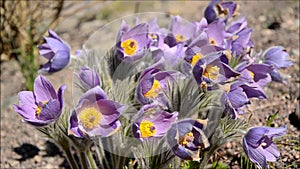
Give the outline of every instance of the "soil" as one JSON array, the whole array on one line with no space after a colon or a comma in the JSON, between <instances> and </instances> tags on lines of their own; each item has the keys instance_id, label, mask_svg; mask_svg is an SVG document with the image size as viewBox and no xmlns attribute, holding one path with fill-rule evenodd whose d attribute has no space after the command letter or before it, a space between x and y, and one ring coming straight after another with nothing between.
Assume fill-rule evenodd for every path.
<instances>
[{"instance_id":1,"label":"soil","mask_svg":"<svg viewBox=\"0 0 300 169\"><path fill-rule=\"evenodd\" d=\"M287 79L287 84L273 83L269 84L265 89L268 96L268 100L252 100L252 104L249 108L253 116L251 122L254 126L259 126L266 125L266 118L275 113L279 113L272 125L276 127L287 125L288 128L286 136L278 142L278 146L281 151L281 156L276 163L271 166L274 168L300 168L299 138L300 130L299 126L300 122L296 120L295 114L299 113L299 100L300 96L299 89L300 85L299 66L299 1L237 1L241 5L239 11L242 15L246 15L248 20L248 25L253 28L252 38L255 44L255 49L266 49L269 47L277 45L284 46L295 63L292 67L280 71ZM69 168L69 167L62 153L57 147L31 126L21 122L21 117L13 111L12 104L18 103L17 93L22 90L25 90L25 79L20 71L20 67L15 59L4 62L1 62L1 162L0 168ZM139 12L162 12L172 14L177 14L190 21L201 20L205 5L209 2L183 1L173 1L169 2L161 1L135 3L126 1L116 2L84 1L86 2L70 1L66 1L59 21L54 29L72 48L72 53L79 49L93 32L109 22L122 16ZM75 63L72 63L69 67L53 75L47 76L57 90L61 84L66 84L68 87L65 93L66 104L70 106L74 105L72 97L72 85L73 71ZM215 158L227 163L232 168L239 168L239 160L241 156L242 149L238 142L230 142L218 151Z\"/></svg>"}]
</instances>

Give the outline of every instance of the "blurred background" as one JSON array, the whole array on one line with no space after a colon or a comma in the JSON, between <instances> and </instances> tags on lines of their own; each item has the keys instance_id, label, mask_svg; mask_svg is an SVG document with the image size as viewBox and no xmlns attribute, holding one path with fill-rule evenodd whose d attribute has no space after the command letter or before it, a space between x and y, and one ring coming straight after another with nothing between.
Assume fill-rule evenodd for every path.
<instances>
[{"instance_id":1,"label":"blurred background","mask_svg":"<svg viewBox=\"0 0 300 169\"><path fill-rule=\"evenodd\" d=\"M18 102L17 93L22 90L31 90L33 82L39 68L46 61L38 54L37 46L43 42L43 38L49 28L53 29L60 37L70 45L73 56L76 50L81 49L92 34L107 24L121 17L144 12L159 12L165 14L166 19L173 15L178 15L189 21L200 21L203 16L204 10L210 1L135 1L71 1L67 0L43 1L2 0L0 12L1 16L0 48L1 54L1 168L69 168L58 148L46 139L32 127L21 122L21 117L13 111L12 105ZM282 156L273 168L296 168L300 166L299 131L293 121L294 114L299 111L299 87L300 82L299 69L299 0L292 1L238 1L240 17L246 15L249 27L253 28L252 38L257 51L276 45L284 46L295 62L295 65L282 71L288 79L288 84L273 83L267 86L266 92L269 98L263 101L254 100L250 109L253 113L252 125L265 125L265 120L270 114L279 113L273 125L277 126L288 125L288 134L280 144ZM77 63L72 62L70 66L63 70L47 77L54 85L56 89L62 84L66 84L68 87L64 95L66 104L73 107L72 88L73 69ZM241 148L235 141L224 146L214 158L221 161L228 163L230 168L240 168L239 160ZM110 32L93 43L115 42L114 36L117 32Z\"/></svg>"}]
</instances>

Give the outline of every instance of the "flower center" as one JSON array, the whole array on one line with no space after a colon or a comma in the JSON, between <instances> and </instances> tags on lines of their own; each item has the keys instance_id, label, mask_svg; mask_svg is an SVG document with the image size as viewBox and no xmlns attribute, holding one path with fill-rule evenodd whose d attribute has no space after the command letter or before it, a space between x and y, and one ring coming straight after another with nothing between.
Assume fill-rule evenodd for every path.
<instances>
[{"instance_id":1,"label":"flower center","mask_svg":"<svg viewBox=\"0 0 300 169\"><path fill-rule=\"evenodd\" d=\"M209 43L214 46L218 46L218 45L217 41L213 38L209 38Z\"/></svg>"},{"instance_id":2,"label":"flower center","mask_svg":"<svg viewBox=\"0 0 300 169\"><path fill-rule=\"evenodd\" d=\"M157 39L157 35L152 33L149 33L148 35L152 40L156 40Z\"/></svg>"},{"instance_id":3,"label":"flower center","mask_svg":"<svg viewBox=\"0 0 300 169\"><path fill-rule=\"evenodd\" d=\"M156 130L154 124L151 122L146 120L142 120L140 124L140 129L142 138L150 137L156 134Z\"/></svg>"},{"instance_id":4,"label":"flower center","mask_svg":"<svg viewBox=\"0 0 300 169\"><path fill-rule=\"evenodd\" d=\"M159 81L155 79L150 90L146 93L144 95L145 97L150 98L156 98L158 95L161 89L161 87Z\"/></svg>"},{"instance_id":5,"label":"flower center","mask_svg":"<svg viewBox=\"0 0 300 169\"><path fill-rule=\"evenodd\" d=\"M196 53L192 58L191 65L194 66L198 61L204 57L201 53Z\"/></svg>"},{"instance_id":6,"label":"flower center","mask_svg":"<svg viewBox=\"0 0 300 169\"><path fill-rule=\"evenodd\" d=\"M216 66L208 65L205 70L203 74L205 76L208 78L213 79L211 80L216 80L218 78L219 74L219 72L220 68Z\"/></svg>"},{"instance_id":7,"label":"flower center","mask_svg":"<svg viewBox=\"0 0 300 169\"><path fill-rule=\"evenodd\" d=\"M176 42L182 42L186 40L186 37L180 34L178 34L175 36Z\"/></svg>"},{"instance_id":8,"label":"flower center","mask_svg":"<svg viewBox=\"0 0 300 169\"><path fill-rule=\"evenodd\" d=\"M102 118L101 112L100 112L96 109L92 107L91 108L87 108L81 111L79 117L80 122L84 128L90 130L96 127L97 126L99 126L101 118Z\"/></svg>"},{"instance_id":9,"label":"flower center","mask_svg":"<svg viewBox=\"0 0 300 169\"><path fill-rule=\"evenodd\" d=\"M43 107L45 105L49 102L47 101L44 101L40 102L36 109L36 116L38 119L40 115Z\"/></svg>"},{"instance_id":10,"label":"flower center","mask_svg":"<svg viewBox=\"0 0 300 169\"><path fill-rule=\"evenodd\" d=\"M194 136L192 132L190 132L186 134L185 135L179 142L179 144L183 145L184 146L193 141L194 140Z\"/></svg>"},{"instance_id":11,"label":"flower center","mask_svg":"<svg viewBox=\"0 0 300 169\"><path fill-rule=\"evenodd\" d=\"M249 73L252 78L253 80L255 75L252 71L251 71L249 71Z\"/></svg>"},{"instance_id":12,"label":"flower center","mask_svg":"<svg viewBox=\"0 0 300 169\"><path fill-rule=\"evenodd\" d=\"M132 55L136 53L137 47L137 43L138 45L137 41L131 38L129 39L128 39L124 41L121 43L121 47L124 49L124 53L128 55Z\"/></svg>"}]
</instances>

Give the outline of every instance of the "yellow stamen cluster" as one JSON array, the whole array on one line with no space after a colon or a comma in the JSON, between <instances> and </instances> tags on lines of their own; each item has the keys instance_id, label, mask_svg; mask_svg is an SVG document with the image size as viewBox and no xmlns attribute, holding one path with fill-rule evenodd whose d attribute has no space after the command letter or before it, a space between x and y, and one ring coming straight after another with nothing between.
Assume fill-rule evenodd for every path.
<instances>
[{"instance_id":1,"label":"yellow stamen cluster","mask_svg":"<svg viewBox=\"0 0 300 169\"><path fill-rule=\"evenodd\" d=\"M128 55L132 55L136 53L138 43L137 42L137 41L131 38L129 39L128 39L124 41L121 43L121 47L124 49L124 53Z\"/></svg>"},{"instance_id":2,"label":"yellow stamen cluster","mask_svg":"<svg viewBox=\"0 0 300 169\"><path fill-rule=\"evenodd\" d=\"M192 132L190 132L186 134L185 135L179 142L179 144L183 145L187 145L188 143L193 141L194 140L194 136Z\"/></svg>"},{"instance_id":3,"label":"yellow stamen cluster","mask_svg":"<svg viewBox=\"0 0 300 169\"><path fill-rule=\"evenodd\" d=\"M140 129L142 138L150 137L155 135L156 133L155 125L151 122L146 120L142 120L140 124Z\"/></svg>"},{"instance_id":4,"label":"yellow stamen cluster","mask_svg":"<svg viewBox=\"0 0 300 169\"><path fill-rule=\"evenodd\" d=\"M40 104L42 105L39 105L36 109L36 113L37 117L39 117L41 113L42 109L42 107L48 103L48 101L44 101Z\"/></svg>"},{"instance_id":5,"label":"yellow stamen cluster","mask_svg":"<svg viewBox=\"0 0 300 169\"><path fill-rule=\"evenodd\" d=\"M209 43L214 46L218 46L218 44L214 38L209 38Z\"/></svg>"},{"instance_id":6,"label":"yellow stamen cluster","mask_svg":"<svg viewBox=\"0 0 300 169\"><path fill-rule=\"evenodd\" d=\"M161 89L161 87L159 81L155 79L150 90L146 93L144 95L145 97L150 98L156 98L158 95Z\"/></svg>"},{"instance_id":7,"label":"yellow stamen cluster","mask_svg":"<svg viewBox=\"0 0 300 169\"><path fill-rule=\"evenodd\" d=\"M191 65L194 66L198 61L204 57L201 53L196 53L192 58Z\"/></svg>"},{"instance_id":8,"label":"yellow stamen cluster","mask_svg":"<svg viewBox=\"0 0 300 169\"><path fill-rule=\"evenodd\" d=\"M253 80L255 76L255 75L252 71L249 71L249 73L252 78Z\"/></svg>"},{"instance_id":9,"label":"yellow stamen cluster","mask_svg":"<svg viewBox=\"0 0 300 169\"><path fill-rule=\"evenodd\" d=\"M186 40L186 37L180 34L176 34L178 35L175 35L176 42L182 42Z\"/></svg>"},{"instance_id":10,"label":"yellow stamen cluster","mask_svg":"<svg viewBox=\"0 0 300 169\"><path fill-rule=\"evenodd\" d=\"M82 110L79 115L79 120L83 127L86 129L90 130L98 126L99 126L102 116L101 112L99 112L96 108L92 107L91 107Z\"/></svg>"},{"instance_id":11,"label":"yellow stamen cluster","mask_svg":"<svg viewBox=\"0 0 300 169\"><path fill-rule=\"evenodd\" d=\"M157 39L157 35L156 35L152 33L147 34L149 35L149 36L152 40L156 40Z\"/></svg>"},{"instance_id":12,"label":"yellow stamen cluster","mask_svg":"<svg viewBox=\"0 0 300 169\"><path fill-rule=\"evenodd\" d=\"M209 78L213 80L216 80L218 78L219 74L219 72L220 68L216 66L208 65L207 66L203 74L203 76L207 76L205 77Z\"/></svg>"}]
</instances>

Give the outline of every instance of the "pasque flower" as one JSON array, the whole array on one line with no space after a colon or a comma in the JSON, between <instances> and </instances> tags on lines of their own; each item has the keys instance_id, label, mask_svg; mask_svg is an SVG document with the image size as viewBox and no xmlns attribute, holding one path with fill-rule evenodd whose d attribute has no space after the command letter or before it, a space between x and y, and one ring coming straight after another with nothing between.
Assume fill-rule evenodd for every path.
<instances>
[{"instance_id":1,"label":"pasque flower","mask_svg":"<svg viewBox=\"0 0 300 169\"><path fill-rule=\"evenodd\" d=\"M127 25L123 20L123 22L119 31L117 39L117 51L118 55L121 59L125 61L132 62L144 56L148 49L151 42L148 35L149 30L148 29L148 24L146 23L142 23L137 25L131 29L130 30L128 26Z\"/></svg>"},{"instance_id":2,"label":"pasque flower","mask_svg":"<svg viewBox=\"0 0 300 169\"><path fill-rule=\"evenodd\" d=\"M98 86L96 86L85 93L81 98L77 106L73 112L70 118L68 130L68 133L77 137L90 137L99 136L106 137L112 134L118 130L121 125L118 119L121 113L123 106L113 101L106 99L106 95L104 91Z\"/></svg>"},{"instance_id":3,"label":"pasque flower","mask_svg":"<svg viewBox=\"0 0 300 169\"><path fill-rule=\"evenodd\" d=\"M44 37L45 41L42 45L38 46L40 55L44 56L48 61L47 63L43 65L39 72L44 73L52 73L60 70L67 66L70 60L70 49L68 45L53 31L48 29L49 37Z\"/></svg>"},{"instance_id":4,"label":"pasque flower","mask_svg":"<svg viewBox=\"0 0 300 169\"><path fill-rule=\"evenodd\" d=\"M139 83L136 90L136 95L139 102L144 105L147 104L151 103L155 101L159 101L162 104L166 106L167 102L165 95L165 92L168 92L168 83L169 83L179 78L182 78L183 75L179 72L175 71L160 71L159 69L153 68L147 68L141 75L139 79Z\"/></svg>"},{"instance_id":5,"label":"pasque flower","mask_svg":"<svg viewBox=\"0 0 300 169\"><path fill-rule=\"evenodd\" d=\"M76 74L78 77L82 86L85 90L88 90L93 88L97 86L101 86L101 82L98 75L96 71L91 69L87 67L82 67L79 74Z\"/></svg>"},{"instance_id":6,"label":"pasque flower","mask_svg":"<svg viewBox=\"0 0 300 169\"><path fill-rule=\"evenodd\" d=\"M167 133L167 141L169 145L172 149L175 155L185 160L191 160L198 161L200 160L199 156L201 150L206 148L210 146L210 145L203 131L204 125L200 121L191 119L185 119L173 124Z\"/></svg>"},{"instance_id":7,"label":"pasque flower","mask_svg":"<svg viewBox=\"0 0 300 169\"><path fill-rule=\"evenodd\" d=\"M178 112L169 113L169 112L163 110L161 106L156 104L151 104L147 105L144 105L141 109L138 114L138 118L135 121L132 128L133 133L136 138L140 138L142 140L155 137L160 137L164 136L167 131L171 125L171 124L177 120Z\"/></svg>"},{"instance_id":8,"label":"pasque flower","mask_svg":"<svg viewBox=\"0 0 300 169\"><path fill-rule=\"evenodd\" d=\"M257 167L261 169L263 165L263 167L269 168L269 166L267 162L275 162L278 157L280 156L280 152L272 140L274 138L280 137L286 134L286 127L282 127L276 128L267 127L261 126L263 127L254 127L250 129L243 139L243 146L246 153L252 162L256 164Z\"/></svg>"},{"instance_id":9,"label":"pasque flower","mask_svg":"<svg viewBox=\"0 0 300 169\"><path fill-rule=\"evenodd\" d=\"M276 69L289 67L293 65L293 62L290 60L289 55L284 49L283 47L279 46L275 46L266 50L264 54L263 55L264 59L264 63L269 64L267 65L272 65L276 68L274 70L270 72L270 74L272 78L273 81L282 82L284 82L283 78L282 78L277 70Z\"/></svg>"},{"instance_id":10,"label":"pasque flower","mask_svg":"<svg viewBox=\"0 0 300 169\"><path fill-rule=\"evenodd\" d=\"M57 93L49 81L43 76L39 75L34 82L34 92L28 91L23 91L19 92L19 105L14 105L14 110L21 115L26 122L35 126L45 126L57 120L62 112L63 104L63 100L62 96L66 86L62 84Z\"/></svg>"}]
</instances>

